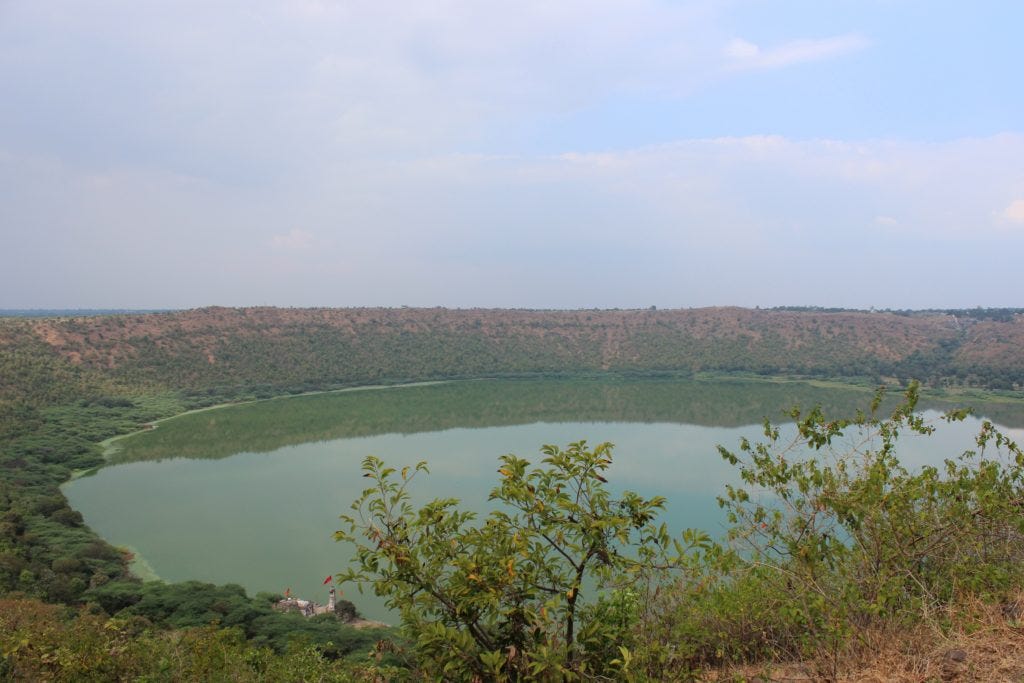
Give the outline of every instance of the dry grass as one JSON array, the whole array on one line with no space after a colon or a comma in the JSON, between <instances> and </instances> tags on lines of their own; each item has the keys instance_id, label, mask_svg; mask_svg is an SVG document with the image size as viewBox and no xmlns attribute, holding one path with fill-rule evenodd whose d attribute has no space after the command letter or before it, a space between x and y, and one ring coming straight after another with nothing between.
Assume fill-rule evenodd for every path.
<instances>
[{"instance_id":1,"label":"dry grass","mask_svg":"<svg viewBox=\"0 0 1024 683\"><path fill-rule=\"evenodd\" d=\"M862 633L846 651L836 656L823 656L811 661L781 664L733 667L708 672L703 681L739 681L783 683L830 681L854 683L1009 682L1024 682L1024 591L1013 601L996 605L973 602L943 616L930 618L917 627L878 629ZM943 621L954 626L942 628Z\"/></svg>"},{"instance_id":2,"label":"dry grass","mask_svg":"<svg viewBox=\"0 0 1024 683\"><path fill-rule=\"evenodd\" d=\"M833 345L840 355L868 355L889 361L900 360L915 351L931 352L940 341L955 339L957 332L948 315L906 317L880 313L826 313L717 308L664 310L543 311L479 309L284 309L267 307L240 309L214 307L169 313L131 314L74 318L43 318L28 323L36 336L73 363L112 369L136 357L138 341L145 336L172 353L186 346L211 354L223 338L278 338L305 334L310 329L328 330L342 337L354 337L369 331L392 333L456 332L491 339L521 338L553 336L567 341L596 340L605 344L604 350L614 361L640 352L632 346L638 335L661 335L674 342L683 337L692 341L741 341L756 350L766 336L777 336L783 348L772 348L772 354L787 356L824 344ZM986 358L1014 351L1001 346L998 354L988 353L984 342L996 333L978 336L975 351ZM999 340L1023 327L993 323Z\"/></svg>"}]
</instances>

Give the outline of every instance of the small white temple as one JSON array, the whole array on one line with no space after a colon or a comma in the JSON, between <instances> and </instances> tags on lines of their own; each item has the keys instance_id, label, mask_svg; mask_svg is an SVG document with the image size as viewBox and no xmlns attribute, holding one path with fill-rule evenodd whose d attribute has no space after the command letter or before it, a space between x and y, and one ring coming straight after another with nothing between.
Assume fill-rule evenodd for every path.
<instances>
[{"instance_id":1,"label":"small white temple","mask_svg":"<svg viewBox=\"0 0 1024 683\"><path fill-rule=\"evenodd\" d=\"M288 596L275 603L275 609L284 612L297 612L307 617L311 617L320 614L334 614L336 609L336 591L333 586L329 592L329 596L327 605L325 605L296 597Z\"/></svg>"}]
</instances>

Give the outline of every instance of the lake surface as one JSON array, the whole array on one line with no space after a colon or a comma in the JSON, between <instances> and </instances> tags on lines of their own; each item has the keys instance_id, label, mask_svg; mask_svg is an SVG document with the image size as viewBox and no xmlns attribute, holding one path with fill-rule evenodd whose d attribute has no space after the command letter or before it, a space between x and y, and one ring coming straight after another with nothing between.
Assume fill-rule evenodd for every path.
<instances>
[{"instance_id":1,"label":"lake surface","mask_svg":"<svg viewBox=\"0 0 1024 683\"><path fill-rule=\"evenodd\" d=\"M487 380L310 395L198 412L162 422L156 429L117 441L110 465L65 485L65 494L91 527L113 544L133 548L161 579L238 583L250 591L291 592L325 602L324 577L346 568L350 552L331 538L339 519L364 486L359 464L370 453L398 467L426 459L432 474L417 481L412 491L417 502L454 495L471 509L486 510L500 455L510 452L539 462L542 444L564 445L584 438L592 444L610 440L616 446L609 478L613 489L665 496L670 501L663 518L675 531L691 526L721 534L724 521L715 499L726 482L735 480L735 472L718 456L717 444L735 449L742 437L758 439L764 417L784 423L784 407L822 405L828 414L847 416L871 403L871 391L788 382L596 379L592 380ZM964 423L945 426L931 439L907 439L899 449L908 464L935 463L969 448L981 422L973 417ZM375 597L345 586L345 593L368 618L390 619ZM1024 425L1022 404L981 405L999 424ZM1024 429L1008 429L1012 437L1024 442Z\"/></svg>"}]
</instances>

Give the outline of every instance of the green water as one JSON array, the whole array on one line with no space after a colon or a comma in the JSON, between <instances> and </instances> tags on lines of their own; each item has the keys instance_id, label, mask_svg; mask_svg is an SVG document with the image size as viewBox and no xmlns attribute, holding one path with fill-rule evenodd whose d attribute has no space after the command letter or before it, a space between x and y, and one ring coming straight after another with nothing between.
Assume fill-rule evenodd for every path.
<instances>
[{"instance_id":1,"label":"green water","mask_svg":"<svg viewBox=\"0 0 1024 683\"><path fill-rule=\"evenodd\" d=\"M89 525L113 544L132 547L163 580L191 579L244 585L250 592L291 590L300 596L327 601L322 579L347 565L348 548L331 540L339 519L364 486L358 466L369 453L399 466L427 459L432 473L414 488L420 502L436 496L457 496L474 509L487 509L487 494L496 481L497 456L510 452L529 458L545 443L564 444L582 439L617 444L610 478L613 488L666 496L670 503L664 518L672 528L698 527L717 533L723 522L714 498L734 474L717 453L716 444L734 448L742 436L757 439L765 416L781 423L784 406L822 404L829 413L846 415L869 404L871 392L798 383L618 379L614 380L476 381L297 397L202 412L165 421L155 429L116 442L111 465L68 484L64 492ZM974 420L944 429L928 442L910 441L900 451L911 464L934 461L966 449L979 424ZM390 619L375 597L344 590L368 618ZM1002 407L1002 423L1020 424L1023 409Z\"/></svg>"}]
</instances>

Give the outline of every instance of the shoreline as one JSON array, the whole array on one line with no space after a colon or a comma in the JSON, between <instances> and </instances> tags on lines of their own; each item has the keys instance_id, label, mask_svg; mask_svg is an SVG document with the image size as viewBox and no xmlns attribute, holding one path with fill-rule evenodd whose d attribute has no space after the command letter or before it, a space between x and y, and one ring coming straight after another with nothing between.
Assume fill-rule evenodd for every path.
<instances>
[{"instance_id":1,"label":"shoreline","mask_svg":"<svg viewBox=\"0 0 1024 683\"><path fill-rule=\"evenodd\" d=\"M117 452L115 445L117 441L156 429L159 425L185 416L237 406L242 406L286 399L328 394L405 388L410 387L438 385L461 381L477 381L490 378L481 378L473 380L435 380L395 384L369 385L306 392L295 394L284 394L264 398L233 402L226 402L200 408L191 409L149 422L140 429L110 437L97 443L101 449L104 460L109 462L109 456ZM69 481L79 477L98 468L73 472Z\"/></svg>"},{"instance_id":2,"label":"shoreline","mask_svg":"<svg viewBox=\"0 0 1024 683\"><path fill-rule=\"evenodd\" d=\"M492 381L517 381L524 378L481 377L469 379L436 380L395 384L368 385L281 395L258 399L223 403L185 411L147 423L144 428L111 437L99 443L105 463L97 467L72 473L71 477L61 484L61 489L79 478L96 472L107 465L111 456L120 450L117 445L120 440L149 431L168 421L194 414L207 412L235 406L243 406L301 397L441 385L469 382ZM872 394L876 389L862 382L780 376L764 376L737 374L699 373L686 379L699 383L730 383L795 384L853 392L864 395ZM963 390L931 390L922 392L922 397L949 403L959 400L968 399L978 403L1024 404L1024 398L994 394L988 391L968 388ZM132 554L127 568L131 575L143 581L163 580L138 550L129 546L118 546L122 551ZM633 378L616 373L608 373L601 376L610 379L644 381L644 378ZM891 394L897 394L903 389L891 386L888 390ZM600 379L592 376L577 379ZM656 378L647 378L651 381L660 381Z\"/></svg>"},{"instance_id":3,"label":"shoreline","mask_svg":"<svg viewBox=\"0 0 1024 683\"><path fill-rule=\"evenodd\" d=\"M120 440L156 429L162 424L185 416L227 408L303 397L364 391L374 391L482 381L518 381L523 377L488 377L430 380L390 384L365 385L312 391L295 394L282 394L265 398L223 403L188 410L148 422L140 429L110 437L97 443L106 462L118 451L116 444ZM815 387L857 391L870 394L880 388L850 379L825 379L794 376L767 376L739 373L720 373L711 371L695 373L688 378L696 382L754 382L770 384L797 383ZM1024 392L1015 392L1019 395L1004 395L989 389L970 387L955 388L922 388L920 397L945 402L954 402L967 399L984 403L1017 404L1024 406ZM100 469L96 467L72 472L68 482ZM633 378L621 373L608 373L601 376L625 379L645 379L642 377ZM592 379L599 375L584 374L577 376L558 377L558 379ZM886 385L887 392L896 393L904 391L904 387ZM532 379L545 379L541 376Z\"/></svg>"}]
</instances>

